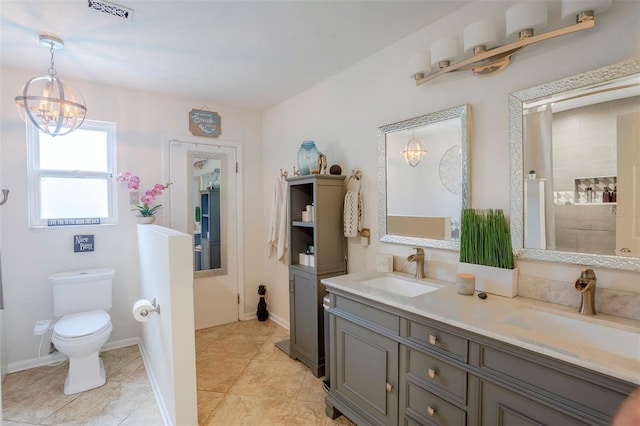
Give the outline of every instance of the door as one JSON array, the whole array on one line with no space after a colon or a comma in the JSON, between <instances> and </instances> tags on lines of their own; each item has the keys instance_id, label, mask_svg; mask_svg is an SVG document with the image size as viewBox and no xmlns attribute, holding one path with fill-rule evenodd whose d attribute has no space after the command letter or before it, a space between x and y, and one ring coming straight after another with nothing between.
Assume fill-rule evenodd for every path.
<instances>
[{"instance_id":1,"label":"door","mask_svg":"<svg viewBox=\"0 0 640 426\"><path fill-rule=\"evenodd\" d=\"M616 236L616 255L634 257L640 257L640 112L634 112L618 116L617 125L617 167L618 171L617 182Z\"/></svg>"},{"instance_id":2,"label":"door","mask_svg":"<svg viewBox=\"0 0 640 426\"><path fill-rule=\"evenodd\" d=\"M240 316L240 297L242 290L238 263L240 248L238 238L241 219L239 204L241 187L238 183L238 152L239 148L236 144L217 141L210 143L199 138L184 138L169 140L168 169L169 179L172 184L170 188L170 227L194 236L194 274L194 292L195 328L200 329L237 321ZM214 192L209 190L218 186L219 191L220 257L221 265L218 269L216 262L202 262L202 255L210 256L209 245L203 250L203 244L208 244L212 233L211 224L215 222L213 215L215 209L200 205L203 193ZM203 167L211 167L215 172L215 177L201 174ZM203 264L210 269L202 269Z\"/></svg>"}]
</instances>

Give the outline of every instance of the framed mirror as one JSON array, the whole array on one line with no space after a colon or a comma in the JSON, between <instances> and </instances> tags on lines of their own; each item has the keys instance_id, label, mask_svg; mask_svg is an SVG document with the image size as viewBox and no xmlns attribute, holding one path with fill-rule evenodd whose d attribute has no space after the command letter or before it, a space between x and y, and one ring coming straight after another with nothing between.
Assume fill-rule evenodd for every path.
<instances>
[{"instance_id":1,"label":"framed mirror","mask_svg":"<svg viewBox=\"0 0 640 426\"><path fill-rule=\"evenodd\" d=\"M640 144L640 58L511 93L509 97L509 123L511 158L511 233L514 252L521 258L640 271Z\"/></svg>"},{"instance_id":2,"label":"framed mirror","mask_svg":"<svg viewBox=\"0 0 640 426\"><path fill-rule=\"evenodd\" d=\"M189 152L188 160L192 167L191 188L193 192L192 198L194 250L194 271L197 273L201 271L211 271L217 275L226 273L226 242L223 236L222 218L221 214L222 206L221 188L224 183L224 176L223 169L225 162L224 155L201 152Z\"/></svg>"},{"instance_id":3,"label":"framed mirror","mask_svg":"<svg viewBox=\"0 0 640 426\"><path fill-rule=\"evenodd\" d=\"M463 105L383 126L378 128L379 227L380 241L399 244L455 250L459 250L460 212L470 204L469 164L471 139L471 110L469 105Z\"/></svg>"}]
</instances>

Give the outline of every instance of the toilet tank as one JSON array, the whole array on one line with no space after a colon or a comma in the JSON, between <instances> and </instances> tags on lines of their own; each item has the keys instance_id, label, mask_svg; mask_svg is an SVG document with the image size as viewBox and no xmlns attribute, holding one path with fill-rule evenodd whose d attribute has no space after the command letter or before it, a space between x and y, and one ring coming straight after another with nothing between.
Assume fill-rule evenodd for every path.
<instances>
[{"instance_id":1,"label":"toilet tank","mask_svg":"<svg viewBox=\"0 0 640 426\"><path fill-rule=\"evenodd\" d=\"M112 281L115 270L107 268L101 268L99 269L90 269L57 273L49 276L49 281L52 287L53 303L53 313L55 317L61 317L68 314L99 309L109 311L112 306Z\"/></svg>"}]
</instances>

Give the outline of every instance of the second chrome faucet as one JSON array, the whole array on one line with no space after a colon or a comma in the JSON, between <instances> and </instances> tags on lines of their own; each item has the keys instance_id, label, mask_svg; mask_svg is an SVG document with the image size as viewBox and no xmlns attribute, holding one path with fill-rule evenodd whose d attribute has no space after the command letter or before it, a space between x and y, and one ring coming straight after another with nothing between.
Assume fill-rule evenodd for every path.
<instances>
[{"instance_id":1,"label":"second chrome faucet","mask_svg":"<svg viewBox=\"0 0 640 426\"><path fill-rule=\"evenodd\" d=\"M416 253L412 254L407 257L407 261L412 262L416 262L416 269L415 278L420 279L425 278L424 271L424 250L420 247L416 248L415 247Z\"/></svg>"}]
</instances>

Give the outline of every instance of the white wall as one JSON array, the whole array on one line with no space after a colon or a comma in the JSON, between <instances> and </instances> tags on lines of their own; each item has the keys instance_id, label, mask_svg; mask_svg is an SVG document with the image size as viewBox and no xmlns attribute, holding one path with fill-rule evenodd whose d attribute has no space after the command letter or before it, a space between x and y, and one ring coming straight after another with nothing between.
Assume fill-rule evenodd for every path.
<instances>
[{"instance_id":1,"label":"white wall","mask_svg":"<svg viewBox=\"0 0 640 426\"><path fill-rule=\"evenodd\" d=\"M194 297L192 263L193 255L192 236L164 227L153 225L138 225L137 229L139 254L141 270L139 287L140 297L149 301L155 299L160 308L160 313L152 313L148 321L140 323L142 355L166 425L197 425L197 403L194 320Z\"/></svg>"},{"instance_id":2,"label":"white wall","mask_svg":"<svg viewBox=\"0 0 640 426\"><path fill-rule=\"evenodd\" d=\"M52 317L51 300L47 277L52 273L80 268L111 267L115 269L112 342L140 336L138 327L131 315L131 306L138 297L138 272L134 212L129 212L128 191L120 189L118 201L119 224L114 226L38 229L28 229L25 125L20 119L14 105L14 96L23 84L38 72L3 67L0 85L1 98L0 147L2 152L0 180L5 188L11 189L11 201L2 207L1 235L3 284L7 331L8 361L16 367L22 362L36 358L39 340L32 332L35 320ZM118 171L133 171L141 177L143 185L164 182L161 138L163 134L188 135L188 111L206 106L221 115L224 140L244 143L244 205L248 206L261 197L262 186L254 183L260 181L262 174L262 118L260 112L223 106L206 99L183 99L152 93L99 85L84 81L66 81L82 93L88 105L88 119L117 122ZM244 259L258 259L261 255L261 237L264 233L261 208L251 208L244 212ZM245 263L245 312L253 311L258 301L257 286L262 277L261 263ZM72 235L81 234L95 234L95 253L73 253Z\"/></svg>"},{"instance_id":3,"label":"white wall","mask_svg":"<svg viewBox=\"0 0 640 426\"><path fill-rule=\"evenodd\" d=\"M396 43L267 111L264 116L264 205L268 206L274 180L281 167L290 171L296 163L296 153L301 141L314 139L319 150L326 153L329 164L340 164L344 174L356 168L364 172L365 226L372 229L371 246L363 249L356 240L348 245L350 272L375 269L375 255L383 252L405 257L412 251L410 247L378 243L377 226L377 127L463 104L470 104L472 108L471 181L472 206L480 208L501 208L509 212L509 184L508 94L514 91L619 62L640 55L638 20L640 16L640 1L615 2L612 8L598 18L594 29L527 47L515 56L511 65L504 72L492 77L477 77L466 71L441 77L417 88L408 76L407 61L411 54L427 49L431 42L443 36L461 35L465 26L477 18L491 15L504 17L504 11L511 2L478 1L464 7L443 19ZM287 269L273 260L267 260L265 270L270 289L270 309L277 317L288 318L288 300ZM578 265L545 264L542 268L539 263L519 261L521 272L536 277L572 282L579 273ZM598 271L598 286L638 292L638 273L607 271ZM456 263L458 253L428 249L427 271L433 262ZM558 19L554 17L550 27L559 27ZM551 13L558 15L558 1Z\"/></svg>"}]
</instances>

